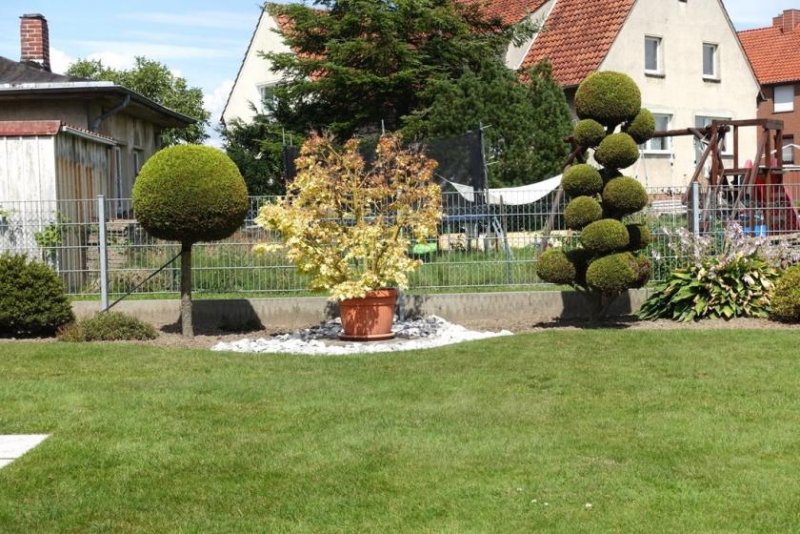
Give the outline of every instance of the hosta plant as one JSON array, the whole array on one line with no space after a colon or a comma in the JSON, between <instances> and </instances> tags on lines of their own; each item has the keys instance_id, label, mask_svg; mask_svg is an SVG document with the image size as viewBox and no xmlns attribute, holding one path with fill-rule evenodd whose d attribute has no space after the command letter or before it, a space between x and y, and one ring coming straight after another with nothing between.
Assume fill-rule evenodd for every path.
<instances>
[{"instance_id":1,"label":"hosta plant","mask_svg":"<svg viewBox=\"0 0 800 534\"><path fill-rule=\"evenodd\" d=\"M731 223L726 228L724 235L719 240L712 236L694 237L686 231L680 231L674 247L675 254L692 259L686 266L676 269L670 275L666 283L645 301L639 312L639 317L643 319L667 318L682 321L689 321L707 318L768 317L773 287L779 275L779 267L791 258L782 245L770 246L765 240L746 237L737 223Z\"/></svg>"},{"instance_id":2,"label":"hosta plant","mask_svg":"<svg viewBox=\"0 0 800 534\"><path fill-rule=\"evenodd\" d=\"M287 186L287 193L278 203L264 205L255 221L265 228L279 231L284 243L258 245L257 250L266 251L284 247L288 258L301 272L311 275L310 289L328 291L334 301L363 297L368 291L385 287L405 288L408 284L407 275L422 263L408 255L413 242L423 242L436 237L438 224L442 216L440 187L432 180L436 163L420 153L402 148L399 137L388 135L380 139L375 160L368 165L358 150L358 141L353 138L338 148L329 137L314 135L305 142L296 161L297 174L294 182Z\"/></svg>"}]
</instances>

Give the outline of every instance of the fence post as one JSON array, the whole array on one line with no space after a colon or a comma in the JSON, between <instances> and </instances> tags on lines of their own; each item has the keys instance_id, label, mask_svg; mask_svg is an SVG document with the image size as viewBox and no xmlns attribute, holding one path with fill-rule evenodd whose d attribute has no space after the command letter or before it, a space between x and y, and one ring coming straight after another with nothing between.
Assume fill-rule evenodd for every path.
<instances>
[{"instance_id":1,"label":"fence post","mask_svg":"<svg viewBox=\"0 0 800 534\"><path fill-rule=\"evenodd\" d=\"M692 226L693 233L695 237L700 237L700 215L699 184L696 180L692 184L692 193L691 197L692 209Z\"/></svg>"},{"instance_id":2,"label":"fence post","mask_svg":"<svg viewBox=\"0 0 800 534\"><path fill-rule=\"evenodd\" d=\"M106 207L104 195L100 194L97 198L98 206L98 235L99 257L100 281L101 303L101 311L107 310L109 306L108 279L108 264L107 245L106 222Z\"/></svg>"}]
</instances>

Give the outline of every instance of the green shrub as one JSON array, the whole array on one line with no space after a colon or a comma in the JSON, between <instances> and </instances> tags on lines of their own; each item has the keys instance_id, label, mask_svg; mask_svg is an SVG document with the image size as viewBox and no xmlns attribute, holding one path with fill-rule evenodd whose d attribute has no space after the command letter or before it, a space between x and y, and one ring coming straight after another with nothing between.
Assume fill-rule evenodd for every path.
<instances>
[{"instance_id":1,"label":"green shrub","mask_svg":"<svg viewBox=\"0 0 800 534\"><path fill-rule=\"evenodd\" d=\"M626 74L610 71L601 71L588 76L580 85L575 96L576 113L580 119L593 119L606 127L613 127L621 123L633 120L639 112L641 107L641 93L635 82Z\"/></svg>"},{"instance_id":2,"label":"green shrub","mask_svg":"<svg viewBox=\"0 0 800 534\"><path fill-rule=\"evenodd\" d=\"M631 136L625 133L618 133L607 136L600 144L594 154L595 160L606 168L617 169L621 169L629 167L635 163L639 157L639 150L638 146Z\"/></svg>"},{"instance_id":3,"label":"green shrub","mask_svg":"<svg viewBox=\"0 0 800 534\"><path fill-rule=\"evenodd\" d=\"M153 326L129 315L119 312L104 312L68 325L60 330L58 336L61 341L78 342L101 341L137 340L149 340L157 338L157 333Z\"/></svg>"},{"instance_id":4,"label":"green shrub","mask_svg":"<svg viewBox=\"0 0 800 534\"><path fill-rule=\"evenodd\" d=\"M588 148L594 148L602 141L606 134L606 130L604 126L598 122L592 119L585 119L580 121L575 125L573 133L573 138L578 145Z\"/></svg>"},{"instance_id":5,"label":"green shrub","mask_svg":"<svg viewBox=\"0 0 800 534\"><path fill-rule=\"evenodd\" d=\"M643 144L653 136L656 127L655 120L652 114L649 110L643 108L631 122L627 126L623 131L629 134L637 144Z\"/></svg>"},{"instance_id":6,"label":"green shrub","mask_svg":"<svg viewBox=\"0 0 800 534\"><path fill-rule=\"evenodd\" d=\"M653 239L652 233L649 227L645 224L630 224L626 226L629 236L629 243L628 250L632 251L636 251L644 249L652 243Z\"/></svg>"},{"instance_id":7,"label":"green shrub","mask_svg":"<svg viewBox=\"0 0 800 534\"><path fill-rule=\"evenodd\" d=\"M619 221L614 219L604 219L594 222L586 226L582 231L579 239L584 248L595 254L602 254L610 252L623 250L628 247L630 238L626 226Z\"/></svg>"},{"instance_id":8,"label":"green shrub","mask_svg":"<svg viewBox=\"0 0 800 534\"><path fill-rule=\"evenodd\" d=\"M729 319L736 317L767 317L770 305L770 294L778 275L777 271L755 253L747 255L737 254L706 258L685 268L675 269L663 286L647 299L639 311L639 317L643 319L669 318L680 321L691 321L709 317Z\"/></svg>"},{"instance_id":9,"label":"green shrub","mask_svg":"<svg viewBox=\"0 0 800 534\"><path fill-rule=\"evenodd\" d=\"M603 205L607 213L612 214L616 217L619 217L637 212L644 208L648 203L648 196L646 190L638 181L633 178L623 176L609 181L604 188L602 193Z\"/></svg>"},{"instance_id":10,"label":"green shrub","mask_svg":"<svg viewBox=\"0 0 800 534\"><path fill-rule=\"evenodd\" d=\"M570 201L565 210L565 221L567 228L575 230L580 230L589 224L602 218L603 214L603 209L598 201L591 197L587 196L579 196Z\"/></svg>"},{"instance_id":11,"label":"green shrub","mask_svg":"<svg viewBox=\"0 0 800 534\"><path fill-rule=\"evenodd\" d=\"M559 249L548 249L539 256L536 266L536 272L538 277L547 282L558 284L570 284L575 281L576 273L575 267L570 261L566 253Z\"/></svg>"},{"instance_id":12,"label":"green shrub","mask_svg":"<svg viewBox=\"0 0 800 534\"><path fill-rule=\"evenodd\" d=\"M589 164L578 164L570 167L564 172L561 185L568 197L573 198L579 196L592 196L600 193L603 188L603 180L598 170Z\"/></svg>"},{"instance_id":13,"label":"green shrub","mask_svg":"<svg viewBox=\"0 0 800 534\"><path fill-rule=\"evenodd\" d=\"M778 280L775 286L772 299L772 311L771 316L773 319L787 322L800 322L800 266L794 266L784 271Z\"/></svg>"},{"instance_id":14,"label":"green shrub","mask_svg":"<svg viewBox=\"0 0 800 534\"><path fill-rule=\"evenodd\" d=\"M600 257L591 262L587 269L586 280L589 287L605 295L616 295L634 286L639 278L640 274L640 269L635 257L629 251Z\"/></svg>"},{"instance_id":15,"label":"green shrub","mask_svg":"<svg viewBox=\"0 0 800 534\"><path fill-rule=\"evenodd\" d=\"M0 336L33 336L54 334L58 328L74 319L71 306L66 296L63 283L54 271L42 263L31 261L24 255L12 255L7 253L0 255Z\"/></svg>"},{"instance_id":16,"label":"green shrub","mask_svg":"<svg viewBox=\"0 0 800 534\"><path fill-rule=\"evenodd\" d=\"M136 217L150 234L161 239L190 243L222 239L234 232L242 223L249 208L246 184L234 162L221 151L213 147L196 145L178 145L161 150L147 161L137 178L133 188L133 206Z\"/></svg>"}]
</instances>

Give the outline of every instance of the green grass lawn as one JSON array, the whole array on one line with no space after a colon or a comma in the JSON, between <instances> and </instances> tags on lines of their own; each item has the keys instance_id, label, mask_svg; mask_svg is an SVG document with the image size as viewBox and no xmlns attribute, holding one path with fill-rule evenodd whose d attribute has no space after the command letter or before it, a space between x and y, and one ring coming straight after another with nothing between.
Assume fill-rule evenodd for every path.
<instances>
[{"instance_id":1,"label":"green grass lawn","mask_svg":"<svg viewBox=\"0 0 800 534\"><path fill-rule=\"evenodd\" d=\"M535 333L420 352L350 357L299 357L225 354L116 345L74 345L55 343L0 343L0 433L50 433L52 438L0 472L0 532L550 532L726 532L796 533L800 522L800 369L796 331L588 331Z\"/></svg>"}]
</instances>

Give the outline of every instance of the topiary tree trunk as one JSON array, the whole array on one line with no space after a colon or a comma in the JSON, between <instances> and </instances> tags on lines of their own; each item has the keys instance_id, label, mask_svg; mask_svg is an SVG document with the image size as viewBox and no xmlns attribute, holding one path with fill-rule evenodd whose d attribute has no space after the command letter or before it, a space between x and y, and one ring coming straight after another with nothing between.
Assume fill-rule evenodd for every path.
<instances>
[{"instance_id":1,"label":"topiary tree trunk","mask_svg":"<svg viewBox=\"0 0 800 534\"><path fill-rule=\"evenodd\" d=\"M180 307L180 311L182 335L191 339L194 335L192 315L192 243L183 243L181 247L181 273L180 290L181 294Z\"/></svg>"}]
</instances>

